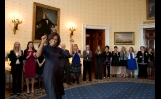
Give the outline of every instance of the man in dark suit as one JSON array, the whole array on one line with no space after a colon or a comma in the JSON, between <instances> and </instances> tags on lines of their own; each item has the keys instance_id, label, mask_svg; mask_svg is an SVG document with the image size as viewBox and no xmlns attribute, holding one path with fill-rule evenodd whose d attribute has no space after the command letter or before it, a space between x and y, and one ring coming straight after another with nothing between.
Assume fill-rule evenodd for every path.
<instances>
[{"instance_id":1,"label":"man in dark suit","mask_svg":"<svg viewBox=\"0 0 161 99\"><path fill-rule=\"evenodd\" d=\"M35 39L41 39L41 37L45 34L49 35L51 32L51 26L54 25L49 19L49 15L47 12L45 15L45 19L42 19L36 23L36 27L38 28L36 32ZM41 25L40 29L39 27L38 29L40 23Z\"/></svg>"},{"instance_id":2,"label":"man in dark suit","mask_svg":"<svg viewBox=\"0 0 161 99\"><path fill-rule=\"evenodd\" d=\"M136 57L139 58L137 60L139 69L138 73L138 77L142 77L147 78L147 71L148 57L148 52L146 51L144 46L141 46L140 48L140 52L139 50Z\"/></svg>"},{"instance_id":3,"label":"man in dark suit","mask_svg":"<svg viewBox=\"0 0 161 99\"><path fill-rule=\"evenodd\" d=\"M63 56L62 55L59 61L60 63L59 62L61 74L62 78L63 81L64 79L64 73L65 71L66 80L67 84L71 85L70 76L70 66L69 59L67 57ZM65 47L65 44L62 44L61 47L64 51L66 51L70 54L68 50L65 49L66 45Z\"/></svg>"},{"instance_id":4,"label":"man in dark suit","mask_svg":"<svg viewBox=\"0 0 161 99\"><path fill-rule=\"evenodd\" d=\"M86 71L88 71L89 77L89 81L92 81L91 76L91 63L92 55L92 51L90 49L89 45L86 45L86 50L83 51L83 81L86 81Z\"/></svg>"}]
</instances>

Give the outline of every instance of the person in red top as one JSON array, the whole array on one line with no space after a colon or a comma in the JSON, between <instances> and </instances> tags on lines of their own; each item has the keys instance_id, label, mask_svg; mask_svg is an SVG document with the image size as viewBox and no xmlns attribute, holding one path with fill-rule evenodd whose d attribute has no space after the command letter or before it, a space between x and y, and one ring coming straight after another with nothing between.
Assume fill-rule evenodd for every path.
<instances>
[{"instance_id":1,"label":"person in red top","mask_svg":"<svg viewBox=\"0 0 161 99\"><path fill-rule=\"evenodd\" d=\"M27 91L28 94L29 92L29 78L31 78L32 84L32 91L30 92L34 93L34 80L36 73L36 64L35 60L36 56L36 50L35 49L32 41L29 41L27 45L27 47L24 51L24 57L26 61L24 67L26 79Z\"/></svg>"}]
</instances>

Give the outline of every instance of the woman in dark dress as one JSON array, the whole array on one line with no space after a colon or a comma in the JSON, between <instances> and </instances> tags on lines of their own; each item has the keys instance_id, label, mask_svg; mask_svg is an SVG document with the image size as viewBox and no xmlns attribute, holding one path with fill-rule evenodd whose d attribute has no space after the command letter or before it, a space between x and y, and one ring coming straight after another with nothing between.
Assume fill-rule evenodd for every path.
<instances>
[{"instance_id":1,"label":"woman in dark dress","mask_svg":"<svg viewBox=\"0 0 161 99\"><path fill-rule=\"evenodd\" d=\"M151 69L154 68L153 62L154 60L154 53L152 52L152 48L149 48L148 53L148 62L147 73L150 77L151 73Z\"/></svg>"},{"instance_id":2,"label":"woman in dark dress","mask_svg":"<svg viewBox=\"0 0 161 99\"><path fill-rule=\"evenodd\" d=\"M103 59L103 53L101 47L102 46L97 46L97 47L95 51L96 62L95 69L95 79L100 79L101 81L102 77L102 65L103 61L102 63Z\"/></svg>"},{"instance_id":3,"label":"woman in dark dress","mask_svg":"<svg viewBox=\"0 0 161 99\"><path fill-rule=\"evenodd\" d=\"M112 77L116 77L117 69L119 65L119 60L120 54L117 50L117 46L114 46L114 51L112 51L112 60L111 64L112 68L112 75L113 73Z\"/></svg>"},{"instance_id":4,"label":"woman in dark dress","mask_svg":"<svg viewBox=\"0 0 161 99\"><path fill-rule=\"evenodd\" d=\"M23 51L21 49L20 44L19 42L15 42L14 45L13 50L11 50L9 55L10 55L9 57L11 62L10 64L11 68L12 78L12 91L11 96L15 94L16 92L18 96L19 96L21 92L21 88L22 82L21 84L22 80L22 76L23 64Z\"/></svg>"},{"instance_id":5,"label":"woman in dark dress","mask_svg":"<svg viewBox=\"0 0 161 99\"><path fill-rule=\"evenodd\" d=\"M60 59L61 55L63 55L67 57L70 57L70 54L65 51L62 51L64 50L58 47L61 41L60 38L59 34L54 32L55 33L51 33L48 37L48 44L44 46L45 41L46 43L46 38L47 38L46 36L42 36L42 40L37 52L36 55L38 57L42 54L43 54L45 59L45 63L43 73L43 79L46 92L47 96L47 99L62 99L62 95L66 94L64 93L64 89L63 84L61 77L59 62L59 57Z\"/></svg>"},{"instance_id":6,"label":"woman in dark dress","mask_svg":"<svg viewBox=\"0 0 161 99\"><path fill-rule=\"evenodd\" d=\"M43 84L41 87L41 80L43 72L45 60L43 55L41 55L41 56L37 58L36 63L36 74L38 74L38 78L39 86L40 89L43 88ZM39 48L41 43L38 45L38 49Z\"/></svg>"}]
</instances>

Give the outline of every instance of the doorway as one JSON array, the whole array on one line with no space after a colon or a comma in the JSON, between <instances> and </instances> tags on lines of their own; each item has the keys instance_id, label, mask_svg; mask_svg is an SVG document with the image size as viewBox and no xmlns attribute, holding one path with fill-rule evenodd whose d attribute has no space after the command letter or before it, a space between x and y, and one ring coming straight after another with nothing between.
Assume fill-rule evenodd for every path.
<instances>
[{"instance_id":1,"label":"doorway","mask_svg":"<svg viewBox=\"0 0 161 99\"><path fill-rule=\"evenodd\" d=\"M147 49L152 48L155 54L155 28L146 28L145 30L144 28L144 32L145 44Z\"/></svg>"},{"instance_id":2,"label":"doorway","mask_svg":"<svg viewBox=\"0 0 161 99\"><path fill-rule=\"evenodd\" d=\"M92 72L92 75L95 71L95 51L97 47L97 46L101 46L102 51L104 51L105 41L105 30L103 29L86 29L86 45L90 45L90 49L92 52L92 62L91 66L92 70L91 68Z\"/></svg>"},{"instance_id":3,"label":"doorway","mask_svg":"<svg viewBox=\"0 0 161 99\"><path fill-rule=\"evenodd\" d=\"M153 63L154 67L152 70L152 76L156 75L155 74L155 28L148 28L144 29L144 39L146 50L148 51L149 48L152 48L154 55L154 59Z\"/></svg>"}]
</instances>

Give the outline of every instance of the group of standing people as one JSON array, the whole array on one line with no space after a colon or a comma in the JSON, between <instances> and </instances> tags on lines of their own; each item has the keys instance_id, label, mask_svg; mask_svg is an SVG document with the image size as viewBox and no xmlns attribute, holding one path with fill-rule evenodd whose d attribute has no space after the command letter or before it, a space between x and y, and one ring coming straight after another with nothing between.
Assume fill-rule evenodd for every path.
<instances>
[{"instance_id":1,"label":"group of standing people","mask_svg":"<svg viewBox=\"0 0 161 99\"><path fill-rule=\"evenodd\" d=\"M34 93L34 83L36 72L39 76L39 80L40 82L42 77L43 79L43 84L45 88L47 95L48 99L62 99L62 95L64 95L65 94L63 85L64 75L65 72L67 84L71 85L71 79L74 84L75 80L79 85L79 79L81 72L81 66L82 66L80 58L81 56L81 52L79 49L77 44L74 44L74 40L72 38L70 41L70 51L65 49L65 44L62 44L60 49L58 46L60 45L61 40L59 34L55 32L53 32L47 37L46 35L42 36L42 40L38 47L38 50L35 50L34 45L32 41L28 42L27 47L24 51L24 53L21 49L21 47L19 42L15 42L14 45L13 50L10 51L10 56L12 76L13 77L12 86L12 92L11 96L15 94L20 95L21 91L22 72L24 68L26 78L27 92L28 93L30 92L29 87L29 79L31 78L32 85L31 90L32 93ZM96 63L95 68L95 79L102 79L102 66L104 66L104 78L110 78L110 74L112 74L112 77L116 77L117 70L118 66L121 66L121 77L125 78L126 76L126 70L128 70L129 75L132 71L132 77L134 77L134 72L137 68L137 63L138 63L139 70L138 77L147 77L147 72L149 76L150 74L151 76L151 69L153 66L154 52L153 54L152 49L149 49L149 51L145 51L145 47L141 46L136 56L135 55L133 47L130 47L128 52L124 46L123 46L120 51L121 52L117 51L117 46L114 47L114 51L110 52L109 50L109 46L105 46L104 51L102 51L101 46L98 46L95 52L96 61L94 62ZM89 45L86 45L86 50L83 51L83 81L86 81L86 71L88 71L89 77L89 81L92 81L91 76L91 72L92 52ZM69 58L72 57L72 61L70 65ZM112 73L110 73L110 68L112 65ZM43 87L43 86L39 83L39 88ZM137 62L136 62L135 58L138 58ZM107 70L108 73L106 73L106 68ZM147 66L148 68L148 73L147 70ZM23 64L23 60L25 60L24 62Z\"/></svg>"},{"instance_id":2,"label":"group of standing people","mask_svg":"<svg viewBox=\"0 0 161 99\"><path fill-rule=\"evenodd\" d=\"M35 50L34 45L32 41L29 41L25 50L23 51L22 52L21 47L19 42L15 42L13 48L10 52L9 58L10 58L11 63L10 63L12 75L12 91L11 95L13 95L17 93L18 97L20 94L21 90L22 80L25 80L23 79L22 78L22 74L23 72L22 73L23 69L25 73L25 79L27 87L27 93L31 92L30 91L29 90L29 79L31 79L31 85L32 83L31 91L33 93L34 93L34 89L35 77L36 73L40 76L39 79L40 80L43 70L45 59L41 56L37 58L36 55L36 48ZM40 84L40 81L39 82Z\"/></svg>"},{"instance_id":3,"label":"group of standing people","mask_svg":"<svg viewBox=\"0 0 161 99\"><path fill-rule=\"evenodd\" d=\"M30 92L29 83L29 79L31 79L31 84L32 84L31 88L31 93L34 93L34 88L35 78L36 72L39 76L39 81L43 78L43 84L45 88L47 95L48 99L62 99L62 95L64 95L63 78L64 70L66 71L65 72L68 84L72 85L71 84L70 79L70 74L72 77L74 82L76 80L79 85L80 68L81 64L80 63L80 57L81 53L79 49L77 44L74 44L74 40L70 41L71 48L70 49L70 53L69 51L65 49L65 43L64 45L62 44L61 48L57 47L60 45L61 40L59 34L55 32L53 32L47 37L46 35L42 36L42 41L38 46L38 50L35 50L34 45L35 44L31 41L28 42L27 47L23 52L21 49L21 47L19 42L15 42L14 45L13 50L10 51L10 56L9 56L11 63L11 70L13 79L12 80L12 91L11 95L15 95L17 93L18 97L19 96L21 92L22 78L22 73L23 69L25 73L25 77L27 88L27 93L29 93ZM72 61L71 66L70 66L68 58L69 58L73 56ZM67 66L63 66L66 64L60 64L65 60L66 63L66 57L67 59ZM40 87L40 82L39 82L39 86L41 89L42 85Z\"/></svg>"},{"instance_id":4,"label":"group of standing people","mask_svg":"<svg viewBox=\"0 0 161 99\"><path fill-rule=\"evenodd\" d=\"M104 78L108 77L109 79L110 75L110 65L112 68L112 77L116 77L117 75L118 66L121 66L121 73L120 77L126 78L126 73L128 73L129 78L131 75L133 79L134 77L134 70L136 70L138 64L138 77L142 77L147 78L147 75L151 75L151 68L154 68L153 62L154 58L154 53L153 53L151 48L150 47L148 51L146 51L144 46L142 46L140 47L140 51L138 51L136 55L135 55L133 47L130 47L128 51L126 51L126 49L123 45L120 52L116 50L118 49L117 46L114 46L114 51L110 52L109 51L109 46L105 46L105 51L100 54L101 52L100 47L99 45L97 49L98 51L99 49L100 53L96 51L96 66L95 70L96 80L97 78L97 72L99 72L99 75L102 75L101 69L102 71L102 66L104 65ZM108 74L106 77L106 69L107 67ZM102 76L100 76L100 79L102 79ZM137 62L136 60L135 58L137 58ZM99 67L100 69L97 68ZM102 64L103 62L103 65Z\"/></svg>"}]
</instances>

